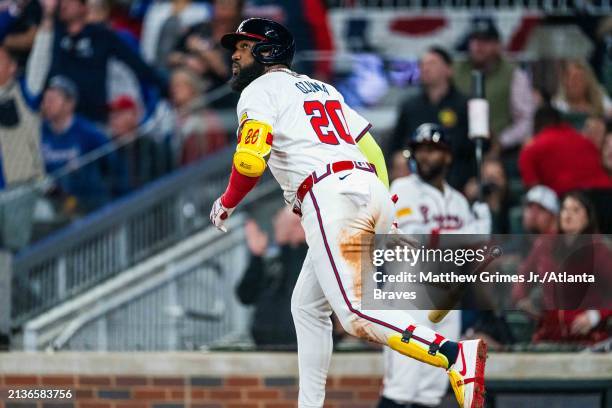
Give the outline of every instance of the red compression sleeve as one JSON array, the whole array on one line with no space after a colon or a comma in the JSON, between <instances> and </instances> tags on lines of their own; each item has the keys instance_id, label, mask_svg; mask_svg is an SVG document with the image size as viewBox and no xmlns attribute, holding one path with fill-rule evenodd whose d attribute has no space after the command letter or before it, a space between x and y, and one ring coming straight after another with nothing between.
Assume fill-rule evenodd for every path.
<instances>
[{"instance_id":1,"label":"red compression sleeve","mask_svg":"<svg viewBox=\"0 0 612 408\"><path fill-rule=\"evenodd\" d=\"M243 198L251 191L261 177L249 177L239 173L233 165L232 170L227 188L221 199L221 204L227 208L235 208Z\"/></svg>"}]
</instances>

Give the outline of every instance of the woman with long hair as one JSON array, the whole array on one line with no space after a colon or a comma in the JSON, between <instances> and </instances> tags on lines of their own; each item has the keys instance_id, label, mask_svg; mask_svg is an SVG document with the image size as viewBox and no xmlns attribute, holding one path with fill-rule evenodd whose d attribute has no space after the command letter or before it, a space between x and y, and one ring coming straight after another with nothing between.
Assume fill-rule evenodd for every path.
<instances>
[{"instance_id":1,"label":"woman with long hair","mask_svg":"<svg viewBox=\"0 0 612 408\"><path fill-rule=\"evenodd\" d=\"M562 68L560 85L557 93L552 102L553 106L560 111L568 116L580 116L583 122L589 116L603 116L610 117L612 114L612 102L601 85L598 82L595 75L590 67L585 61L578 59L573 59L565 62ZM579 127L583 127L581 123Z\"/></svg>"},{"instance_id":2,"label":"woman with long hair","mask_svg":"<svg viewBox=\"0 0 612 408\"><path fill-rule=\"evenodd\" d=\"M532 284L518 284L513 291L513 297L518 306L533 316L537 321L537 328L533 338L533 342L557 342L587 344L598 342L610 337L606 324L612 313L610 281L612 281L612 253L602 236L598 234L597 218L594 206L585 194L579 191L572 191L563 196L559 219L559 233L554 235L541 235L535 242L531 252L519 270L519 274L528 279L532 273L537 274L541 279L547 276L549 281L541 283L542 294L540 308L527 301ZM593 283L589 278L590 274L595 278ZM552 275L558 279L550 279Z\"/></svg>"}]
</instances>

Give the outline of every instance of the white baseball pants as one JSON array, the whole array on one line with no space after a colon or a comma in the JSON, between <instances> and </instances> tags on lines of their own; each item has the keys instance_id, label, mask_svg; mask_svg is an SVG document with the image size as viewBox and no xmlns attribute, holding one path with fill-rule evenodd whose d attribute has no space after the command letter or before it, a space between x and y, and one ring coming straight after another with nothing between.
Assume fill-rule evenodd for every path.
<instances>
[{"instance_id":1,"label":"white baseball pants","mask_svg":"<svg viewBox=\"0 0 612 408\"><path fill-rule=\"evenodd\" d=\"M293 293L291 306L298 342L299 376L299 408L323 408L327 374L332 352L332 324L330 316L333 309L344 329L352 335L385 345L390 335L401 333L410 325L419 323L406 312L397 310L361 310L361 273L360 260L362 248L361 237L389 233L394 216L395 210L388 191L374 173L356 169L352 169L329 175L314 185L301 204L303 226L309 250ZM434 339L436 333L424 326L417 326L415 334L429 341Z\"/></svg>"}]
</instances>

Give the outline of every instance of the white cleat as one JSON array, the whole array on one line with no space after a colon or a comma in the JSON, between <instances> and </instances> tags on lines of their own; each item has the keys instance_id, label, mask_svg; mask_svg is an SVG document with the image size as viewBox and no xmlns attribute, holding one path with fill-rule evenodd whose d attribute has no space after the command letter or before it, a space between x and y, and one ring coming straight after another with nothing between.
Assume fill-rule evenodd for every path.
<instances>
[{"instance_id":1,"label":"white cleat","mask_svg":"<svg viewBox=\"0 0 612 408\"><path fill-rule=\"evenodd\" d=\"M459 352L456 362L447 371L454 392L457 400L461 408L482 408L485 404L485 388L484 377L487 354L487 345L482 339L459 342Z\"/></svg>"}]
</instances>

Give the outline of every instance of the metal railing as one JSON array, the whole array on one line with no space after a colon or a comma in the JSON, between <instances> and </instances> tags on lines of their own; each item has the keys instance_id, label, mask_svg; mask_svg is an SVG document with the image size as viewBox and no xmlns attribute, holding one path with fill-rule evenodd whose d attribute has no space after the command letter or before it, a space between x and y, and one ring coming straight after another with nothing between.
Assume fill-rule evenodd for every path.
<instances>
[{"instance_id":1,"label":"metal railing","mask_svg":"<svg viewBox=\"0 0 612 408\"><path fill-rule=\"evenodd\" d=\"M233 148L229 147L189 167L180 169L150 184L138 192L119 199L21 251L14 258L12 269L12 325L15 329L28 320L50 308L85 291L201 229L208 224L208 213L213 202L223 191L226 185ZM0 203L18 202L21 198L33 192L43 193L51 188L57 180L74 172L85 166L105 157L135 140L128 140L117 143L109 143L71 162L43 180L24 186L0 192ZM244 202L248 203L279 188L268 174ZM230 92L229 87L223 87L202 98L198 106L203 107ZM233 112L228 115L221 115L226 128L236 128L236 118ZM143 123L144 132L159 123L159 119Z\"/></svg>"},{"instance_id":2,"label":"metal railing","mask_svg":"<svg viewBox=\"0 0 612 408\"><path fill-rule=\"evenodd\" d=\"M229 148L196 164L178 171L155 182L140 192L126 197L73 224L59 232L17 254L13 264L13 278L12 325L17 328L27 320L61 302L74 296L115 275L209 225L208 214L213 201L221 194L226 185L233 150ZM248 199L253 200L262 195L278 190L278 185L267 176Z\"/></svg>"},{"instance_id":3,"label":"metal railing","mask_svg":"<svg viewBox=\"0 0 612 408\"><path fill-rule=\"evenodd\" d=\"M239 336L247 331L248 310L240 304L232 293L246 266L248 252L242 227L246 218L240 213L228 220L228 234L222 234L212 227L198 233L165 250L91 290L62 304L27 323L23 332L23 348L28 351L45 349L60 350L131 351L140 350L184 350L197 349L229 337Z\"/></svg>"}]
</instances>

